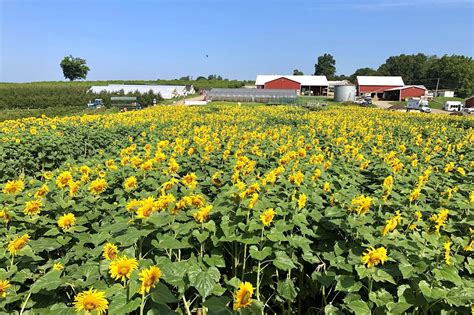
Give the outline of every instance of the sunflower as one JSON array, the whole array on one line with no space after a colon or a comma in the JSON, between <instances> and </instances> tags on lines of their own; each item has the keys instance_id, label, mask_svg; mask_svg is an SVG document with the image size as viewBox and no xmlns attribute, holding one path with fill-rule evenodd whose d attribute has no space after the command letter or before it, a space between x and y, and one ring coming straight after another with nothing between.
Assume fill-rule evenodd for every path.
<instances>
[{"instance_id":1,"label":"sunflower","mask_svg":"<svg viewBox=\"0 0 474 315\"><path fill-rule=\"evenodd\" d=\"M21 179L17 180L15 180L9 181L5 184L3 189L3 193L8 194L15 194L21 192L24 188L24 181Z\"/></svg>"},{"instance_id":2,"label":"sunflower","mask_svg":"<svg viewBox=\"0 0 474 315\"><path fill-rule=\"evenodd\" d=\"M269 226L273 219L276 213L273 208L269 208L260 216L260 220L261 220L264 226Z\"/></svg>"},{"instance_id":3,"label":"sunflower","mask_svg":"<svg viewBox=\"0 0 474 315\"><path fill-rule=\"evenodd\" d=\"M78 190L80 186L80 182L78 181L71 181L69 184L69 195L71 198L75 196L76 195Z\"/></svg>"},{"instance_id":4,"label":"sunflower","mask_svg":"<svg viewBox=\"0 0 474 315\"><path fill-rule=\"evenodd\" d=\"M156 266L151 266L150 268L142 270L139 275L141 283L140 293L143 294L149 293L150 289L155 287L156 283L158 282L161 276L161 270Z\"/></svg>"},{"instance_id":5,"label":"sunflower","mask_svg":"<svg viewBox=\"0 0 474 315\"><path fill-rule=\"evenodd\" d=\"M130 258L130 259L124 256L114 260L110 263L109 270L109 275L116 280L120 280L124 282L128 279L129 279L132 272L138 267L138 263L136 259L134 258Z\"/></svg>"},{"instance_id":6,"label":"sunflower","mask_svg":"<svg viewBox=\"0 0 474 315\"><path fill-rule=\"evenodd\" d=\"M41 200L32 200L34 201L30 201L26 202L25 207L23 211L25 215L29 215L32 216L40 213L42 204Z\"/></svg>"},{"instance_id":7,"label":"sunflower","mask_svg":"<svg viewBox=\"0 0 474 315\"><path fill-rule=\"evenodd\" d=\"M14 256L16 255L18 250L22 249L26 244L30 238L31 237L27 234L24 234L24 235L13 240L9 242L8 247L8 249L11 255Z\"/></svg>"},{"instance_id":8,"label":"sunflower","mask_svg":"<svg viewBox=\"0 0 474 315\"><path fill-rule=\"evenodd\" d=\"M362 195L361 195L351 200L353 201L351 201L353 207L352 210L356 212L357 212L358 215L362 215L366 213L369 209L372 203L372 198L368 196Z\"/></svg>"},{"instance_id":9,"label":"sunflower","mask_svg":"<svg viewBox=\"0 0 474 315\"><path fill-rule=\"evenodd\" d=\"M200 223L204 223L207 219L209 215L209 213L212 209L212 205L208 205L199 209L197 212L193 213L193 217L196 221Z\"/></svg>"},{"instance_id":10,"label":"sunflower","mask_svg":"<svg viewBox=\"0 0 474 315\"><path fill-rule=\"evenodd\" d=\"M64 230L67 230L71 228L75 223L76 219L73 213L67 213L59 218L57 222L58 226Z\"/></svg>"},{"instance_id":11,"label":"sunflower","mask_svg":"<svg viewBox=\"0 0 474 315\"><path fill-rule=\"evenodd\" d=\"M0 210L0 219L2 219L7 223L11 220L11 216L8 212L7 210L3 209L4 210Z\"/></svg>"},{"instance_id":12,"label":"sunflower","mask_svg":"<svg viewBox=\"0 0 474 315\"><path fill-rule=\"evenodd\" d=\"M235 299L233 307L235 311L241 308L244 308L250 305L252 301L252 297L254 288L253 287L251 283L247 282L242 282L240 285L238 290L235 295Z\"/></svg>"},{"instance_id":13,"label":"sunflower","mask_svg":"<svg viewBox=\"0 0 474 315\"><path fill-rule=\"evenodd\" d=\"M302 193L299 196L297 203L298 203L298 208L300 209L304 208L307 202L307 198L306 194Z\"/></svg>"},{"instance_id":14,"label":"sunflower","mask_svg":"<svg viewBox=\"0 0 474 315\"><path fill-rule=\"evenodd\" d=\"M369 268L370 268L379 264L384 264L387 259L387 251L383 246L376 249L372 246L367 249L367 250L363 255L361 260L363 264L364 264Z\"/></svg>"},{"instance_id":15,"label":"sunflower","mask_svg":"<svg viewBox=\"0 0 474 315\"><path fill-rule=\"evenodd\" d=\"M114 260L116 257L117 259L118 251L119 253L117 246L111 243L107 243L103 248L103 258L107 259L108 260Z\"/></svg>"},{"instance_id":16,"label":"sunflower","mask_svg":"<svg viewBox=\"0 0 474 315\"><path fill-rule=\"evenodd\" d=\"M448 240L443 244L444 251L445 249L444 256L444 260L447 265L452 265L451 256L450 257L451 249L451 242L452 241Z\"/></svg>"},{"instance_id":17,"label":"sunflower","mask_svg":"<svg viewBox=\"0 0 474 315\"><path fill-rule=\"evenodd\" d=\"M73 179L71 174L69 171L65 171L58 175L57 179L56 180L56 184L60 189L64 188L69 185L69 184Z\"/></svg>"},{"instance_id":18,"label":"sunflower","mask_svg":"<svg viewBox=\"0 0 474 315\"><path fill-rule=\"evenodd\" d=\"M192 189L196 188L197 184L197 177L195 173L189 173L183 177L182 181L184 185Z\"/></svg>"},{"instance_id":19,"label":"sunflower","mask_svg":"<svg viewBox=\"0 0 474 315\"><path fill-rule=\"evenodd\" d=\"M58 263L54 263L53 266L53 270L58 270L60 271L64 269L64 265L60 262L56 262Z\"/></svg>"},{"instance_id":20,"label":"sunflower","mask_svg":"<svg viewBox=\"0 0 474 315\"><path fill-rule=\"evenodd\" d=\"M48 185L44 184L38 189L34 196L35 196L36 200L37 199L44 197L49 191Z\"/></svg>"},{"instance_id":21,"label":"sunflower","mask_svg":"<svg viewBox=\"0 0 474 315\"><path fill-rule=\"evenodd\" d=\"M47 180L49 180L53 178L53 176L52 172L48 171L47 171L43 173L43 177Z\"/></svg>"},{"instance_id":22,"label":"sunflower","mask_svg":"<svg viewBox=\"0 0 474 315\"><path fill-rule=\"evenodd\" d=\"M102 193L106 190L107 186L107 182L106 180L102 178L95 179L97 180L92 181L88 189L93 195L98 195Z\"/></svg>"},{"instance_id":23,"label":"sunflower","mask_svg":"<svg viewBox=\"0 0 474 315\"><path fill-rule=\"evenodd\" d=\"M105 292L95 290L91 288L91 289L82 292L76 295L74 305L76 312L79 312L83 310L87 313L90 313L95 310L99 315L106 312L108 308L108 302L105 296Z\"/></svg>"},{"instance_id":24,"label":"sunflower","mask_svg":"<svg viewBox=\"0 0 474 315\"><path fill-rule=\"evenodd\" d=\"M135 176L130 176L124 181L123 185L125 190L131 190L137 187L137 180Z\"/></svg>"},{"instance_id":25,"label":"sunflower","mask_svg":"<svg viewBox=\"0 0 474 315\"><path fill-rule=\"evenodd\" d=\"M89 168L87 165L82 165L84 166L81 166L79 170L81 174L85 175L89 175L91 172L90 166Z\"/></svg>"},{"instance_id":26,"label":"sunflower","mask_svg":"<svg viewBox=\"0 0 474 315\"><path fill-rule=\"evenodd\" d=\"M6 297L6 293L10 286L10 282L7 280L0 280L0 296L1 298L5 298Z\"/></svg>"}]
</instances>

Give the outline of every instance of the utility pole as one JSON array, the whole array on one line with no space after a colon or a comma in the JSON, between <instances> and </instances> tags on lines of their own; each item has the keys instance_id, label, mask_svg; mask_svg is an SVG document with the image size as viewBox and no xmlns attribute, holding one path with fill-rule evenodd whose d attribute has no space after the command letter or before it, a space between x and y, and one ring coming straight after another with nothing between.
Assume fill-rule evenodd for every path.
<instances>
[{"instance_id":1,"label":"utility pole","mask_svg":"<svg viewBox=\"0 0 474 315\"><path fill-rule=\"evenodd\" d=\"M438 95L438 90L440 78L437 78L437 82L435 96L436 98Z\"/></svg>"}]
</instances>

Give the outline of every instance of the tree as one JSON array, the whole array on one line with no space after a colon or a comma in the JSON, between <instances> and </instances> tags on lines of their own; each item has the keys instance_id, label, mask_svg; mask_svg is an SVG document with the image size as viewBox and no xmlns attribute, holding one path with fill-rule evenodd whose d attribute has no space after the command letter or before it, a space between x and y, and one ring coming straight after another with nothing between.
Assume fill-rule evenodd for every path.
<instances>
[{"instance_id":1,"label":"tree","mask_svg":"<svg viewBox=\"0 0 474 315\"><path fill-rule=\"evenodd\" d=\"M378 74L377 70L367 67L363 68L360 68L355 71L349 78L350 81L354 83L355 83L357 76L374 76Z\"/></svg>"},{"instance_id":2,"label":"tree","mask_svg":"<svg viewBox=\"0 0 474 315\"><path fill-rule=\"evenodd\" d=\"M414 55L407 55L403 54L398 56L392 56L387 59L385 63L380 66L377 71L378 71L380 75L395 76L402 76L402 77L406 85L415 84L422 84L425 79L429 77L428 73L428 68L433 58L436 58L436 56L427 56L421 53Z\"/></svg>"},{"instance_id":3,"label":"tree","mask_svg":"<svg viewBox=\"0 0 474 315\"><path fill-rule=\"evenodd\" d=\"M305 74L301 71L297 69L294 69L293 71L293 75L303 75Z\"/></svg>"},{"instance_id":4,"label":"tree","mask_svg":"<svg viewBox=\"0 0 474 315\"><path fill-rule=\"evenodd\" d=\"M203 76L198 76L196 79L196 81L200 81L207 80L207 78Z\"/></svg>"},{"instance_id":5,"label":"tree","mask_svg":"<svg viewBox=\"0 0 474 315\"><path fill-rule=\"evenodd\" d=\"M64 57L60 64L63 72L63 76L71 81L78 79L86 79L87 74L90 69L87 65L86 60L82 58L76 58L71 55Z\"/></svg>"},{"instance_id":6,"label":"tree","mask_svg":"<svg viewBox=\"0 0 474 315\"><path fill-rule=\"evenodd\" d=\"M326 53L323 55L318 57L318 61L315 65L315 75L325 75L328 79L332 79L334 76L336 72L336 68L335 66L336 62L334 58L331 54Z\"/></svg>"},{"instance_id":7,"label":"tree","mask_svg":"<svg viewBox=\"0 0 474 315\"><path fill-rule=\"evenodd\" d=\"M427 72L430 78L440 78L440 88L447 88L455 90L458 97L467 97L474 94L474 60L470 57L459 55L451 55L453 56L444 55L444 56L433 61L430 66Z\"/></svg>"}]
</instances>

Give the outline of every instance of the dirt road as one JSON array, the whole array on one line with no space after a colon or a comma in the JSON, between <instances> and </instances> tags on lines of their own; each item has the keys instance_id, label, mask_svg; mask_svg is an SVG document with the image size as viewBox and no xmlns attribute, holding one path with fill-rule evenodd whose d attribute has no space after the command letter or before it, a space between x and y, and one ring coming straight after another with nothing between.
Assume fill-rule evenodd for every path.
<instances>
[{"instance_id":1,"label":"dirt road","mask_svg":"<svg viewBox=\"0 0 474 315\"><path fill-rule=\"evenodd\" d=\"M392 106L394 106L388 101L372 100L373 104L378 108L382 109L386 109ZM437 109L433 109L432 107L432 113L441 114L451 114L448 112L443 110Z\"/></svg>"}]
</instances>

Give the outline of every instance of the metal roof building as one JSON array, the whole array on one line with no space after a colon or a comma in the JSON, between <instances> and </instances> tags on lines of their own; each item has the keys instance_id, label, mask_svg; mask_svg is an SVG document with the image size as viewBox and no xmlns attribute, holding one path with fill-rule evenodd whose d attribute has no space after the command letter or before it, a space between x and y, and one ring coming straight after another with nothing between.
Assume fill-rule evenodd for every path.
<instances>
[{"instance_id":1,"label":"metal roof building","mask_svg":"<svg viewBox=\"0 0 474 315\"><path fill-rule=\"evenodd\" d=\"M303 75L299 76L291 75L257 75L255 84L258 89L289 89L297 91L303 93L308 92L312 95L323 95L328 86L328 82L326 76L321 76Z\"/></svg>"},{"instance_id":2,"label":"metal roof building","mask_svg":"<svg viewBox=\"0 0 474 315\"><path fill-rule=\"evenodd\" d=\"M406 98L415 97L421 97L426 95L427 91L426 87L422 85L408 85L406 86L387 89L384 92L383 99L387 100L391 100L402 101L408 99Z\"/></svg>"},{"instance_id":3,"label":"metal roof building","mask_svg":"<svg viewBox=\"0 0 474 315\"><path fill-rule=\"evenodd\" d=\"M401 76L357 76L356 82L357 90L359 95L364 94L371 94L371 96L376 97L382 98L385 90L393 88L402 87L405 85Z\"/></svg>"},{"instance_id":4,"label":"metal roof building","mask_svg":"<svg viewBox=\"0 0 474 315\"><path fill-rule=\"evenodd\" d=\"M213 101L222 101L245 102L252 102L281 104L294 103L297 101L298 96L295 90L273 89L252 89L238 88L234 89L214 88L206 93L206 100Z\"/></svg>"}]
</instances>

